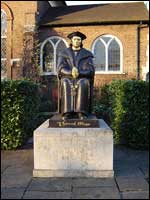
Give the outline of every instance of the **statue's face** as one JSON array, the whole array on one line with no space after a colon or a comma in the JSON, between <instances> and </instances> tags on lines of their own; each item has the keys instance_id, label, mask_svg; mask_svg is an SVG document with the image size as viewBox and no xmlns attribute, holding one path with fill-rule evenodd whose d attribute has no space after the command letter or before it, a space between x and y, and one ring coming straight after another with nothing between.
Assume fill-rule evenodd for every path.
<instances>
[{"instance_id":1,"label":"statue's face","mask_svg":"<svg viewBox=\"0 0 150 200\"><path fill-rule=\"evenodd\" d=\"M82 42L81 38L77 36L73 36L72 39L72 46L76 48L80 47Z\"/></svg>"}]
</instances>

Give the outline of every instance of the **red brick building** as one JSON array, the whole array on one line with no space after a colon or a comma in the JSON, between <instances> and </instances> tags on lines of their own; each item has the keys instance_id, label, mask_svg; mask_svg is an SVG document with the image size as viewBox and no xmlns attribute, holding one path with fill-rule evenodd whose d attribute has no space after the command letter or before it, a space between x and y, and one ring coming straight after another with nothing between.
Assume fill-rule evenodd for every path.
<instances>
[{"instance_id":1,"label":"red brick building","mask_svg":"<svg viewBox=\"0 0 150 200\"><path fill-rule=\"evenodd\" d=\"M65 6L65 2L58 1L59 7L53 7L52 2L44 1L1 1L1 21L2 25L1 40L1 68L2 78L6 77L9 79L19 79L24 76L24 65L27 65L29 70L33 64L32 62L34 43L35 30L37 30L40 43L39 47L39 63L40 73L42 77L47 76L51 79L51 76L56 75L56 72L58 53L66 47L69 42L66 36L73 31L81 31L88 37L84 42L84 47L92 51L95 57L94 60L96 72L95 81L95 85L102 85L114 79L141 79L145 80L146 76L149 72L148 65L149 60L148 55L149 15L144 3L123 3L111 4L91 5L69 6Z\"/></svg>"}]
</instances>

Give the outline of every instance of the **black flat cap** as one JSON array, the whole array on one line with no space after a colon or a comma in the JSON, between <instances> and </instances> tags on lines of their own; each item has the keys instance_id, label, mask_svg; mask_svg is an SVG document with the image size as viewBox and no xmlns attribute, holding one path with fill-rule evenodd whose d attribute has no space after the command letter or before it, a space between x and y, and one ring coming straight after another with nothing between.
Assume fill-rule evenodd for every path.
<instances>
[{"instance_id":1,"label":"black flat cap","mask_svg":"<svg viewBox=\"0 0 150 200\"><path fill-rule=\"evenodd\" d=\"M86 39L86 36L82 33L78 31L77 32L73 32L71 33L67 36L70 40L73 36L78 36L79 37L83 40Z\"/></svg>"}]
</instances>

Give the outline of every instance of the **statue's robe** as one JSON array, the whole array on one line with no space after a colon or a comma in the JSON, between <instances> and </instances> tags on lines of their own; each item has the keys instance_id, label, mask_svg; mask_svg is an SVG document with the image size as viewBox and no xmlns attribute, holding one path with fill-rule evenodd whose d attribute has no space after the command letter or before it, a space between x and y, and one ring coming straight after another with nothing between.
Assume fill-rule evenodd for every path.
<instances>
[{"instance_id":1,"label":"statue's robe","mask_svg":"<svg viewBox=\"0 0 150 200\"><path fill-rule=\"evenodd\" d=\"M93 54L89 51L83 48L82 47L76 56L75 54L71 47L65 49L59 56L57 65L57 69L59 81L59 111L61 114L70 113L76 113L81 112L87 115L91 112L92 95L94 78L95 71L92 58L93 58ZM79 73L79 77L77 79L73 79L72 74L72 69L75 65L78 69Z\"/></svg>"}]
</instances>

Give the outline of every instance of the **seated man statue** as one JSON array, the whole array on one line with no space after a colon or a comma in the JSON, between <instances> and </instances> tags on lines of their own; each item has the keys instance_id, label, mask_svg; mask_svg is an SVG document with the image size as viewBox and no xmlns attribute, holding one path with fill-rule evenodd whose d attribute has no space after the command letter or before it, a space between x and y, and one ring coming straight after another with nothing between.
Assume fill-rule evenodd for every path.
<instances>
[{"instance_id":1,"label":"seated man statue","mask_svg":"<svg viewBox=\"0 0 150 200\"><path fill-rule=\"evenodd\" d=\"M86 119L90 113L91 111L91 105L92 101L91 100L92 96L93 88L94 77L95 71L92 58L93 58L93 54L89 51L82 47L83 46L82 41L82 40L86 39L86 37L83 33L79 32L74 32L70 34L69 33L68 37L71 41L70 47L65 49L59 56L57 68L58 72L59 86L59 113L61 113L62 117L64 120L73 118Z\"/></svg>"}]
</instances>

